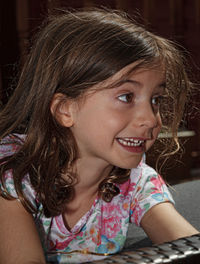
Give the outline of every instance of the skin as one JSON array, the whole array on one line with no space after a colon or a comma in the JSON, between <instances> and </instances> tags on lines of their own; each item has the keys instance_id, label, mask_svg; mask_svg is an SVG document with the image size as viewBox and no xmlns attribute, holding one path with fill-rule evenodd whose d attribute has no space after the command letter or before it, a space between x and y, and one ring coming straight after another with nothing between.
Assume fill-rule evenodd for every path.
<instances>
[{"instance_id":1,"label":"skin","mask_svg":"<svg viewBox=\"0 0 200 264\"><path fill-rule=\"evenodd\" d=\"M32 217L17 200L11 201L6 200L0 197L0 208L1 212L0 217L0 235L1 239L0 250L0 263L11 264L44 264L45 262L42 247L40 243L39 237Z\"/></svg>"},{"instance_id":2,"label":"skin","mask_svg":"<svg viewBox=\"0 0 200 264\"><path fill-rule=\"evenodd\" d=\"M134 65L132 64L123 69L111 78L96 86L97 91L88 95L83 102L69 100L65 104L58 107L59 103L62 98L62 94L55 94L52 101L51 108L52 113L62 125L71 129L76 139L80 152L80 156L74 169L78 172L78 181L75 187L75 199L66 205L66 210L63 216L64 221L67 228L72 228L77 222L90 208L97 194L98 185L108 174L114 165L123 168L132 168L137 167L143 155L152 145L155 141L162 126L159 110L160 98L164 93L164 73L161 67L149 70L141 70L131 73L126 79L122 76ZM39 239L35 225L32 217L18 201L7 201L0 197L0 234L1 238L0 251L0 263L13 264L11 263L30 264L45 263L41 245ZM142 227L154 243L159 243L198 233L175 209L170 203L162 203L150 209L144 216L141 222ZM119 139L127 140L125 139L139 139L144 141L142 148L136 149L128 149L119 143ZM124 81L118 86L111 89L101 89L119 79Z\"/></svg>"}]
</instances>

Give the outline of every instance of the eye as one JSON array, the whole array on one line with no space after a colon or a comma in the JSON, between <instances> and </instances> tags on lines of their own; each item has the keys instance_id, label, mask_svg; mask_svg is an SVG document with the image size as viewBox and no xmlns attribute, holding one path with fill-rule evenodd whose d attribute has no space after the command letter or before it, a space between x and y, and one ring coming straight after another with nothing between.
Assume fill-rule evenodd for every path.
<instances>
[{"instance_id":1,"label":"eye","mask_svg":"<svg viewBox=\"0 0 200 264\"><path fill-rule=\"evenodd\" d=\"M163 96L159 95L160 96L155 96L152 98L152 102L151 102L153 106L160 106L161 103L164 98Z\"/></svg>"},{"instance_id":2,"label":"eye","mask_svg":"<svg viewBox=\"0 0 200 264\"><path fill-rule=\"evenodd\" d=\"M119 100L126 103L131 103L133 99L133 93L125 93L127 94L123 94L119 96L118 97Z\"/></svg>"}]
</instances>

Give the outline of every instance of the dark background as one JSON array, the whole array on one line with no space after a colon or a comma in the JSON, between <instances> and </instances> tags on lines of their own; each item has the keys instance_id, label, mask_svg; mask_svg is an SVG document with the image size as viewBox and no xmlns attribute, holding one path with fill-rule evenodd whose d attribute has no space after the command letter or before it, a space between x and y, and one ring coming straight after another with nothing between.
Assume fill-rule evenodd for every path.
<instances>
[{"instance_id":1,"label":"dark background","mask_svg":"<svg viewBox=\"0 0 200 264\"><path fill-rule=\"evenodd\" d=\"M182 45L188 52L187 56L189 66L188 70L192 81L196 83L197 94L192 97L191 105L188 105L188 109L198 107L200 99L200 86L199 88L200 78L199 70L200 64L200 0L73 0L9 0L5 1L0 1L0 38L0 50L1 54L0 59L0 103L5 105L15 86L17 79L16 74L23 64L25 58L31 43L31 38L37 30L42 21L48 13L50 13L57 8L68 7L77 8L87 6L106 6L110 8L121 9L126 11L133 16L137 15L139 21L143 24L150 30L160 35L175 41ZM192 179L200 176L200 117L197 110L193 110L192 114L188 115L186 119L186 129L195 131L196 135L192 137L181 138L181 142L185 142L185 150L181 159L177 157L182 162L178 162L173 157L174 164L171 163L170 168L163 173L169 183L174 183L185 180ZM155 159L150 157L149 160L150 164L155 167Z\"/></svg>"}]
</instances>

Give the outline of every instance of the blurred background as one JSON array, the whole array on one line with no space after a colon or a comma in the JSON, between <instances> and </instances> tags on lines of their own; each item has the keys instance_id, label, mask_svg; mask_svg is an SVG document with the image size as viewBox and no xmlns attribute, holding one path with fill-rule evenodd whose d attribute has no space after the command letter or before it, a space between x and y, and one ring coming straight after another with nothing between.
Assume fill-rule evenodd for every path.
<instances>
[{"instance_id":1,"label":"blurred background","mask_svg":"<svg viewBox=\"0 0 200 264\"><path fill-rule=\"evenodd\" d=\"M0 21L1 29L0 50L1 54L0 59L0 102L2 106L6 103L15 87L17 80L17 73L22 66L31 45L31 39L36 32L41 23L48 13L52 13L56 9L64 8L97 7L105 6L110 8L126 10L130 15L137 17L137 21L145 25L147 29L177 42L187 50L186 54L188 61L188 72L192 81L195 83L198 92L193 96L187 108L191 112L186 115L184 126L180 128L180 141L184 146L184 150L181 156L174 157L167 164L163 173L164 178L171 184L177 183L194 179L200 178L200 117L198 108L200 103L200 32L200 0L9 0L5 1L0 1ZM156 155L152 149L147 158L148 162L155 168Z\"/></svg>"}]
</instances>

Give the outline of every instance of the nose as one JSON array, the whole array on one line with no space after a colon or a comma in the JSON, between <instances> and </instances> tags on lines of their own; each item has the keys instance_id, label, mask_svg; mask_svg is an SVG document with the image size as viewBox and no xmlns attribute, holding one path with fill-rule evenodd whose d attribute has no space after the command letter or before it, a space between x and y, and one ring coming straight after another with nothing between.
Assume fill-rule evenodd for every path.
<instances>
[{"instance_id":1,"label":"nose","mask_svg":"<svg viewBox=\"0 0 200 264\"><path fill-rule=\"evenodd\" d=\"M152 129L157 127L159 123L159 115L158 111L155 111L155 109L153 109L151 104L149 103L144 103L139 106L138 107L136 116L137 118L137 122L138 126L142 127L146 127L147 128Z\"/></svg>"}]
</instances>

